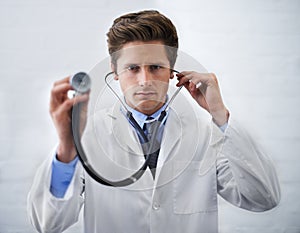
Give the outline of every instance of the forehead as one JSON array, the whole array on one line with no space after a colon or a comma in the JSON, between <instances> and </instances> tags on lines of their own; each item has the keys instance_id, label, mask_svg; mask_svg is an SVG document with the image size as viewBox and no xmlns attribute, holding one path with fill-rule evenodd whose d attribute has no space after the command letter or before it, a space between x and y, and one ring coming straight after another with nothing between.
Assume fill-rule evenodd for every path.
<instances>
[{"instance_id":1,"label":"forehead","mask_svg":"<svg viewBox=\"0 0 300 233\"><path fill-rule=\"evenodd\" d=\"M150 42L130 42L125 44L120 51L116 52L120 54L118 54L118 61L117 59L118 66L125 66L129 64L157 64L155 63L167 65L168 67L169 63L165 46L160 42L156 41L152 41Z\"/></svg>"}]
</instances>

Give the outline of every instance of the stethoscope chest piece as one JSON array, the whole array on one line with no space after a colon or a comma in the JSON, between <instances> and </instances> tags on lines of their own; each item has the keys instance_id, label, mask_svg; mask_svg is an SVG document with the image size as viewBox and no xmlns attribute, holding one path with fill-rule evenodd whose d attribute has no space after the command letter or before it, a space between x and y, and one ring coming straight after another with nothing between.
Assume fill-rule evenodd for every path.
<instances>
[{"instance_id":1,"label":"stethoscope chest piece","mask_svg":"<svg viewBox=\"0 0 300 233\"><path fill-rule=\"evenodd\" d=\"M91 79L87 73L83 72L78 72L80 73L77 73L70 78L70 83L72 87L73 87L75 91L81 93L81 94L85 93L89 91L91 87Z\"/></svg>"}]
</instances>

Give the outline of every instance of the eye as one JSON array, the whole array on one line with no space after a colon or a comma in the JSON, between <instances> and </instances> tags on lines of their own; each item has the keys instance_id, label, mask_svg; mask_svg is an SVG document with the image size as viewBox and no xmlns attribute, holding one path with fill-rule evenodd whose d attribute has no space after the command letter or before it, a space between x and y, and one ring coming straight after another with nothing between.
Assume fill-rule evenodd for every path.
<instances>
[{"instance_id":1,"label":"eye","mask_svg":"<svg viewBox=\"0 0 300 233\"><path fill-rule=\"evenodd\" d=\"M161 65L160 65L152 64L154 65L150 65L150 70L153 71L157 71L163 68Z\"/></svg>"},{"instance_id":2,"label":"eye","mask_svg":"<svg viewBox=\"0 0 300 233\"><path fill-rule=\"evenodd\" d=\"M139 71L140 67L137 65L129 65L127 69L130 71L135 72Z\"/></svg>"}]
</instances>

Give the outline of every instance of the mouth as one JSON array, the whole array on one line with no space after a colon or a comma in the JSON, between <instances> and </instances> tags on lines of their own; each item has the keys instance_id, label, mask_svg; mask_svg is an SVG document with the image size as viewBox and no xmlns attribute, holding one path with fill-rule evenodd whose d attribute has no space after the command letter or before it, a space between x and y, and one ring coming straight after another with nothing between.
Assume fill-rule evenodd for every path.
<instances>
[{"instance_id":1,"label":"mouth","mask_svg":"<svg viewBox=\"0 0 300 233\"><path fill-rule=\"evenodd\" d=\"M153 91L138 91L134 94L136 99L141 101L144 100L156 100L157 98L157 92Z\"/></svg>"},{"instance_id":2,"label":"mouth","mask_svg":"<svg viewBox=\"0 0 300 233\"><path fill-rule=\"evenodd\" d=\"M156 94L156 92L154 91L139 91L135 93L135 95L140 96L151 96Z\"/></svg>"}]
</instances>

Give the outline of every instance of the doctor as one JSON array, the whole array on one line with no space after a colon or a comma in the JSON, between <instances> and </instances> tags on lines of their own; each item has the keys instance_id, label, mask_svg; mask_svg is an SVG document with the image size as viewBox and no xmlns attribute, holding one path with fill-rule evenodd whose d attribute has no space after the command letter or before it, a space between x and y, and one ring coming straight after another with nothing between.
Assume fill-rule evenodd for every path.
<instances>
[{"instance_id":1,"label":"doctor","mask_svg":"<svg viewBox=\"0 0 300 233\"><path fill-rule=\"evenodd\" d=\"M84 204L84 228L86 233L150 233L180 233L184 232L193 233L199 232L218 233L218 212L217 193L234 205L247 210L259 212L268 210L276 206L280 199L280 190L276 173L271 162L250 137L238 124L223 103L215 74L205 74L194 71L183 71L175 76L171 69L174 65L177 56L171 50L165 49L164 45L178 48L178 40L175 27L168 18L156 11L143 11L124 15L116 19L107 34L108 47L116 80L118 80L127 105L139 125L143 128L148 116L157 117L164 108L167 100L168 83L171 78L178 78L177 86L184 86L195 100L198 105L210 113L211 120L198 116L194 117L189 108L185 108L184 103L179 101L170 108L159 132L160 144L158 159L154 173L147 170L140 180L127 188L110 187L99 184L86 174L78 160L71 132L71 109L74 101L87 102L89 95L78 96L71 100L67 98L67 93L71 88L68 77L56 82L51 90L50 111L59 139L57 148L38 170L28 197L28 212L33 226L40 232L61 232L77 222L80 210ZM122 129L124 118L119 106L115 106L99 117L96 127L101 131L103 144L108 145L106 153L118 159L120 163L130 164L133 157L122 154L116 145L130 134L136 135L135 129L131 127L131 132ZM202 165L211 160L212 165L202 173ZM112 129L119 133L115 138L111 137ZM141 145L137 137L132 145Z\"/></svg>"}]
</instances>

